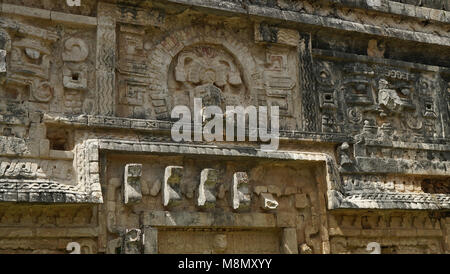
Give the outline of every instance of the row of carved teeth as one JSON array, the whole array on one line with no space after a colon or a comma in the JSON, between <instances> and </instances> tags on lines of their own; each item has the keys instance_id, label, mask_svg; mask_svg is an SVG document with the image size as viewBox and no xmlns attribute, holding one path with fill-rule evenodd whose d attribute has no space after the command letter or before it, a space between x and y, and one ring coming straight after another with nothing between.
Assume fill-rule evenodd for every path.
<instances>
[{"instance_id":1,"label":"row of carved teeth","mask_svg":"<svg viewBox=\"0 0 450 274\"><path fill-rule=\"evenodd\" d=\"M166 207L176 206L182 199L181 187L184 167L180 166L166 166L164 173L164 180L162 186L162 204ZM210 168L204 168L200 174L200 181L197 188L196 205L199 207L214 207L218 194L217 185L219 181L219 174L218 170ZM140 182L140 178L142 175L142 164L127 164L125 167L123 188L124 200L125 205L138 202L142 200L142 194ZM235 210L244 209L249 207L251 203L251 193L248 176L246 172L234 172L233 179L230 189L231 197L231 207ZM262 201L262 208L270 210L278 208L278 203L270 193L260 193Z\"/></svg>"}]
</instances>

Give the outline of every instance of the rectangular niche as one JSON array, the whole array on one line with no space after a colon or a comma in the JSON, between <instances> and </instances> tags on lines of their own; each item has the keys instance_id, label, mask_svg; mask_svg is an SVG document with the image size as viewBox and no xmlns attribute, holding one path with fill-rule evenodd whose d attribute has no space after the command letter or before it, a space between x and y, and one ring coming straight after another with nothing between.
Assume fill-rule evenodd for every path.
<instances>
[{"instance_id":1,"label":"rectangular niche","mask_svg":"<svg viewBox=\"0 0 450 274\"><path fill-rule=\"evenodd\" d=\"M158 229L158 254L177 254L181 253L190 254L215 254L219 253L234 254L269 254L280 253L280 249L281 229L265 229L261 230L241 229L202 228L189 228L164 228Z\"/></svg>"}]
</instances>

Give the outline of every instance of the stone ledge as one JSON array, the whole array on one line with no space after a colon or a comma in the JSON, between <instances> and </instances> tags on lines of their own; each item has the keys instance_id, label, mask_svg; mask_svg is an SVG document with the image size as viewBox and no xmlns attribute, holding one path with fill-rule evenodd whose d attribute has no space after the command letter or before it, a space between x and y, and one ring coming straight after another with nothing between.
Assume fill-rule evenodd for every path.
<instances>
[{"instance_id":1,"label":"stone ledge","mask_svg":"<svg viewBox=\"0 0 450 274\"><path fill-rule=\"evenodd\" d=\"M406 228L408 229L400 228L394 228L396 229L388 228L384 228L380 229L378 228L368 229L364 229L338 228L330 229L330 236L341 236L354 237L358 236L369 237L442 237L443 234L441 230L437 229L426 229Z\"/></svg>"},{"instance_id":2,"label":"stone ledge","mask_svg":"<svg viewBox=\"0 0 450 274\"><path fill-rule=\"evenodd\" d=\"M97 237L99 233L98 232L98 227L58 227L46 228L44 227L40 228L18 227L0 227L0 238L29 238L34 237L53 238L76 237Z\"/></svg>"},{"instance_id":3,"label":"stone ledge","mask_svg":"<svg viewBox=\"0 0 450 274\"><path fill-rule=\"evenodd\" d=\"M2 11L3 13L7 13L24 16L37 18L44 19L50 19L50 15L51 11L49 10L34 8L23 6L15 5L4 3L2 3Z\"/></svg>"},{"instance_id":4,"label":"stone ledge","mask_svg":"<svg viewBox=\"0 0 450 274\"><path fill-rule=\"evenodd\" d=\"M95 26L97 25L97 18L88 16L52 11L44 9L35 8L10 4L2 3L1 6L1 12L23 16L36 18L50 20L58 22L78 24L80 25Z\"/></svg>"},{"instance_id":5,"label":"stone ledge","mask_svg":"<svg viewBox=\"0 0 450 274\"><path fill-rule=\"evenodd\" d=\"M196 6L218 10L240 13L262 17L294 22L309 25L356 32L401 39L404 40L414 41L427 44L433 44L445 46L450 46L450 37L442 37L437 35L394 28L384 28L373 25L352 22L340 19L290 11L286 11L276 8L254 5L246 5L245 9L240 5L232 3L222 3L221 1L209 0L167 0L170 2L192 6Z\"/></svg>"},{"instance_id":6,"label":"stone ledge","mask_svg":"<svg viewBox=\"0 0 450 274\"><path fill-rule=\"evenodd\" d=\"M96 17L92 17L72 14L53 11L51 11L50 18L53 21L57 22L68 23L79 24L89 26L96 26L97 24L97 19Z\"/></svg>"},{"instance_id":7,"label":"stone ledge","mask_svg":"<svg viewBox=\"0 0 450 274\"><path fill-rule=\"evenodd\" d=\"M369 63L374 63L389 66L393 66L402 68L415 69L423 71L438 72L450 73L450 68L446 67L442 67L409 62L391 59L372 57L364 55L359 55L355 54L336 51L320 49L313 49L313 57L322 57L335 59L342 60L348 60Z\"/></svg>"},{"instance_id":8,"label":"stone ledge","mask_svg":"<svg viewBox=\"0 0 450 274\"><path fill-rule=\"evenodd\" d=\"M431 194L425 193L421 194L411 193L397 193L393 192L389 193L381 192L374 192L372 193L347 194L342 197L337 198L339 201L339 205L332 209L395 209L418 210L437 210L450 209L450 195L444 194Z\"/></svg>"},{"instance_id":9,"label":"stone ledge","mask_svg":"<svg viewBox=\"0 0 450 274\"><path fill-rule=\"evenodd\" d=\"M443 176L450 176L450 161L441 161L437 162L428 160L411 160L399 159L385 158L363 157L357 156L355 164L357 170L348 173L368 173L372 174L376 173L383 174L397 174L420 175ZM343 174L347 174L347 172L342 172Z\"/></svg>"},{"instance_id":10,"label":"stone ledge","mask_svg":"<svg viewBox=\"0 0 450 274\"><path fill-rule=\"evenodd\" d=\"M276 228L276 219L274 214L256 213L216 213L191 212L181 211L177 212L161 211L154 211L144 215L143 222L143 226L164 227L178 227L182 226L191 227L241 227L264 228Z\"/></svg>"},{"instance_id":11,"label":"stone ledge","mask_svg":"<svg viewBox=\"0 0 450 274\"><path fill-rule=\"evenodd\" d=\"M400 3L399 0L357 0L336 0L328 2L338 3L345 7L358 8L376 11L386 13L405 16L421 19L437 21L438 22L450 23L450 12L434 7L427 5L427 1L425 1L425 7L420 6L407 3ZM447 8L450 9L450 3L447 3ZM445 0L442 0L443 4Z\"/></svg>"},{"instance_id":12,"label":"stone ledge","mask_svg":"<svg viewBox=\"0 0 450 274\"><path fill-rule=\"evenodd\" d=\"M138 131L150 132L155 131L170 132L173 123L169 121L159 120L126 118L122 117L86 115L80 116L65 116L61 115L57 116L52 116L45 113L43 121L45 124L54 125L91 128L90 127L110 129L130 129ZM337 143L348 142L352 141L353 138L341 133L318 133L293 130L280 131L280 140L294 140L311 141ZM248 128L246 131L246 136L248 136Z\"/></svg>"}]
</instances>

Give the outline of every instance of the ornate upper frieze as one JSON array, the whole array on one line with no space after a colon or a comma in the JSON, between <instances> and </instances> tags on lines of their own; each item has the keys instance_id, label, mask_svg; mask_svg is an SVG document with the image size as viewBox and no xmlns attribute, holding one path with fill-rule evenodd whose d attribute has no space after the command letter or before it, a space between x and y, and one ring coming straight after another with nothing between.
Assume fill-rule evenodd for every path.
<instances>
[{"instance_id":1,"label":"ornate upper frieze","mask_svg":"<svg viewBox=\"0 0 450 274\"><path fill-rule=\"evenodd\" d=\"M446 49L450 43L440 24L446 24L445 20L435 15L430 26L420 26L408 16L408 24L394 24L386 28L361 20L352 20L360 15L359 11L342 14L338 8L336 18L326 5L310 5L307 1L290 5L285 1L250 1L246 4L234 0L222 8L239 14L243 11L251 17L221 16L226 14L205 14L185 8L183 12L172 14L159 6L137 7L99 2L96 13L72 14L38 8L16 8L11 4L2 4L0 23L0 187L1 201L60 202L103 202L102 183L102 151L114 151L124 153L173 153L177 155L236 156L276 159L320 162L326 166L325 181L328 197L328 208L448 209L448 196L450 116L450 71L444 59L433 66L434 57L423 64L423 58L403 58L406 52L416 53L412 43ZM174 122L170 117L174 106L184 105L192 110L194 98L202 98L205 107L216 106L225 111L226 106L275 106L279 108L281 153L265 154L247 142L236 144L247 152L226 150L230 143L214 142L176 144L169 135ZM142 199L140 163L130 162L123 177L126 203L137 203ZM214 167L207 167L201 176L202 194L198 199L199 206L208 207L215 202L217 175ZM171 164L163 185L167 206L178 201L180 164ZM235 209L247 207L249 184L244 173L236 173L233 191ZM264 194L263 209L277 208L276 197ZM395 48L399 40L406 42L405 49ZM36 24L31 23L30 17L40 18ZM281 17L291 23L280 22ZM447 56L443 50L437 55Z\"/></svg>"}]
</instances>

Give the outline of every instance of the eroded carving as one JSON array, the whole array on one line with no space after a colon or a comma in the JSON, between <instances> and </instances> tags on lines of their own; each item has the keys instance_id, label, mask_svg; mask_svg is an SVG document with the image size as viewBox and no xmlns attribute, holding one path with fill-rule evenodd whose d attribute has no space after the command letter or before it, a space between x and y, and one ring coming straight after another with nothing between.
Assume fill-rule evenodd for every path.
<instances>
[{"instance_id":1,"label":"eroded carving","mask_svg":"<svg viewBox=\"0 0 450 274\"><path fill-rule=\"evenodd\" d=\"M214 207L215 205L217 192L216 189L218 181L218 171L213 169L203 169L200 175L200 183L198 188L198 192L197 205L203 207L203 206L208 207Z\"/></svg>"},{"instance_id":2,"label":"eroded carving","mask_svg":"<svg viewBox=\"0 0 450 274\"><path fill-rule=\"evenodd\" d=\"M126 164L124 172L124 182L123 187L124 203L129 204L140 202L142 198L141 184L142 168L142 164Z\"/></svg>"},{"instance_id":3,"label":"eroded carving","mask_svg":"<svg viewBox=\"0 0 450 274\"><path fill-rule=\"evenodd\" d=\"M62 61L77 62L81 62L85 60L88 56L89 52L87 44L81 39L77 38L70 38L65 41L64 45L65 49L63 53L62 54Z\"/></svg>"},{"instance_id":4,"label":"eroded carving","mask_svg":"<svg viewBox=\"0 0 450 274\"><path fill-rule=\"evenodd\" d=\"M163 206L173 205L177 201L182 199L181 188L181 183L183 175L183 167L179 166L169 166L165 168L164 181L162 189Z\"/></svg>"},{"instance_id":5,"label":"eroded carving","mask_svg":"<svg viewBox=\"0 0 450 274\"><path fill-rule=\"evenodd\" d=\"M266 210L273 210L277 208L279 204L275 199L271 193L262 193L260 194L261 200L261 207Z\"/></svg>"},{"instance_id":6,"label":"eroded carving","mask_svg":"<svg viewBox=\"0 0 450 274\"><path fill-rule=\"evenodd\" d=\"M231 192L232 206L233 209L243 209L248 208L251 202L251 193L249 189L248 180L248 176L246 172L236 172L233 176L233 180Z\"/></svg>"},{"instance_id":7,"label":"eroded carving","mask_svg":"<svg viewBox=\"0 0 450 274\"><path fill-rule=\"evenodd\" d=\"M383 41L379 41L372 39L373 40L369 40L368 44L367 53L368 56L373 57L383 58L384 56L385 51L386 47L384 42Z\"/></svg>"},{"instance_id":8,"label":"eroded carving","mask_svg":"<svg viewBox=\"0 0 450 274\"><path fill-rule=\"evenodd\" d=\"M133 228L134 229L126 229L125 233L123 237L122 252L124 254L138 254L142 253L142 248L144 235L142 233L141 229L137 229Z\"/></svg>"}]
</instances>

